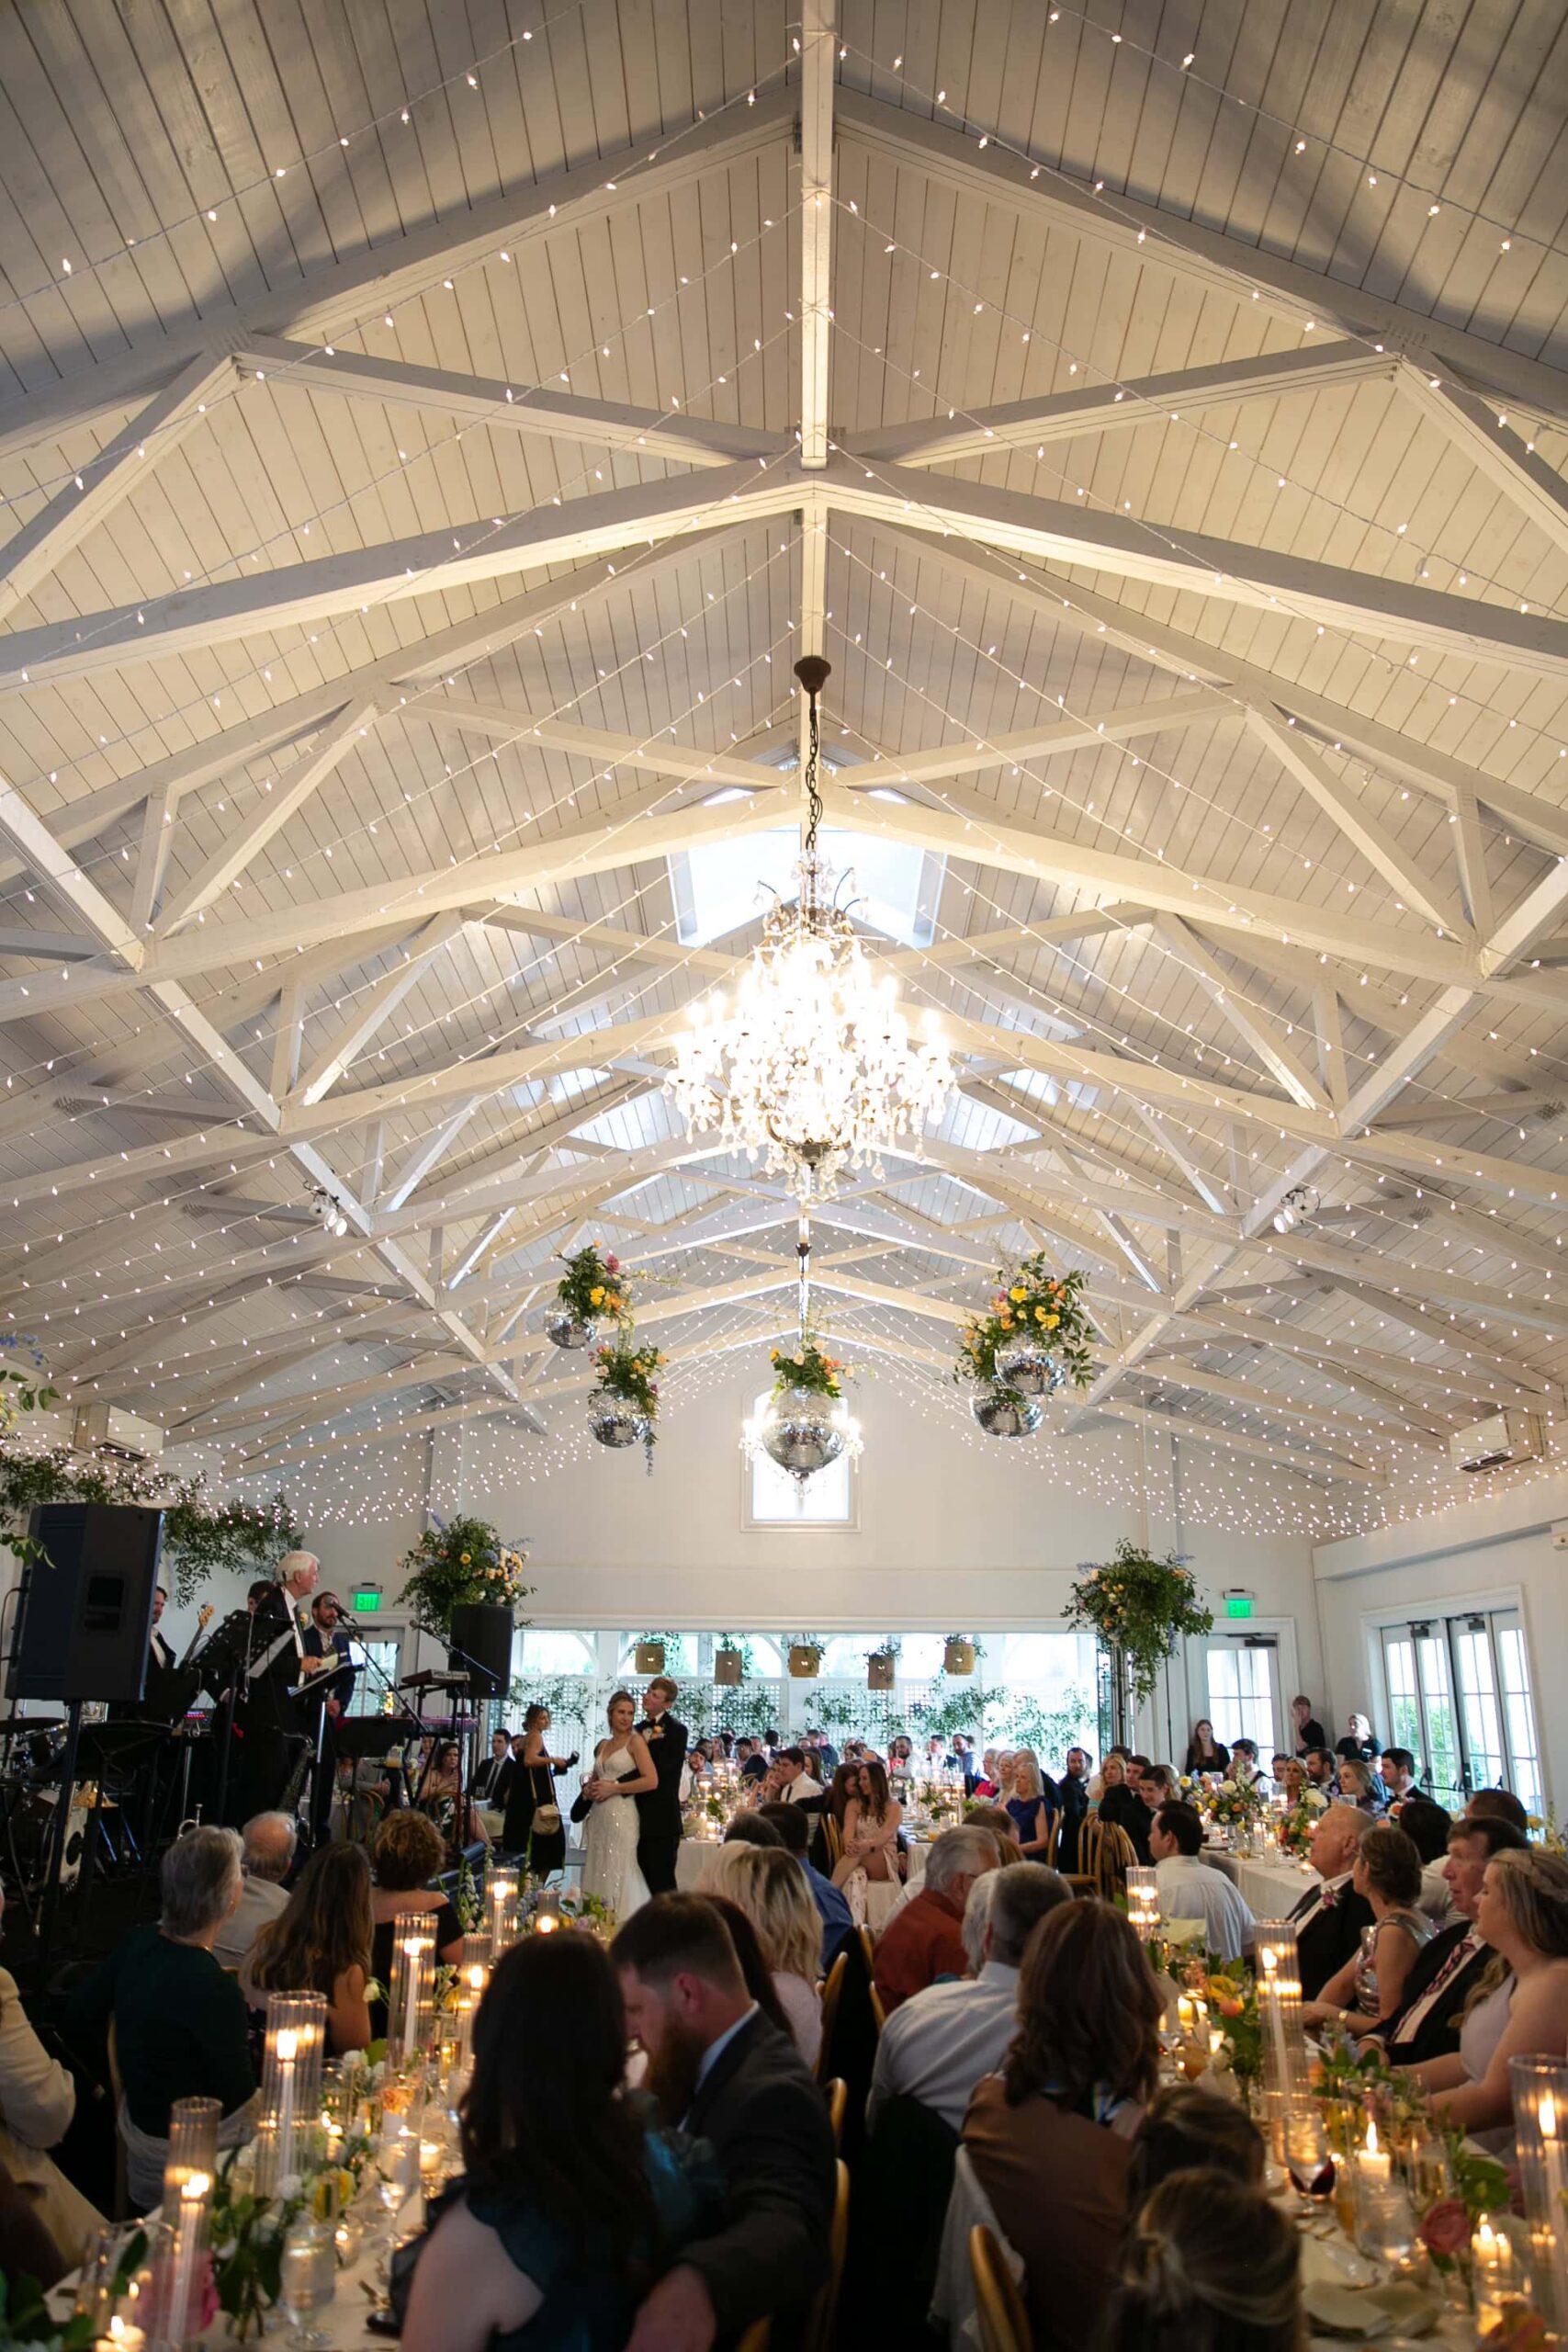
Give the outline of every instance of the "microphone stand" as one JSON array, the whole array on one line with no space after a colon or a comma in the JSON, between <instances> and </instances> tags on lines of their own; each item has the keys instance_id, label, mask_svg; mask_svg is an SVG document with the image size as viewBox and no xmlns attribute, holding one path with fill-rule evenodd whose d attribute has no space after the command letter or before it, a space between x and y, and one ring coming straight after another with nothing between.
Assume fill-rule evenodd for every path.
<instances>
[{"instance_id":1,"label":"microphone stand","mask_svg":"<svg viewBox=\"0 0 1568 2352\"><path fill-rule=\"evenodd\" d=\"M433 1736L419 1707L407 1699L398 1685L390 1679L372 1654L364 1637L344 1628L345 1638L361 1651L365 1664L405 1720L412 1719L421 1738ZM409 1796L410 1781L405 1764L403 1778L405 1799Z\"/></svg>"},{"instance_id":2,"label":"microphone stand","mask_svg":"<svg viewBox=\"0 0 1568 2352\"><path fill-rule=\"evenodd\" d=\"M478 1726L480 1701L474 1689L476 1679L490 1683L496 1679L490 1667L447 1639L448 1658L459 1660L470 1669L469 1687L462 1696L462 1705L456 1711L459 1752L459 1792L457 1804L458 1844L460 1852L473 1840L471 1834L474 1826L471 1792L474 1744ZM501 1696L499 1691L489 1691L486 1696Z\"/></svg>"}]
</instances>

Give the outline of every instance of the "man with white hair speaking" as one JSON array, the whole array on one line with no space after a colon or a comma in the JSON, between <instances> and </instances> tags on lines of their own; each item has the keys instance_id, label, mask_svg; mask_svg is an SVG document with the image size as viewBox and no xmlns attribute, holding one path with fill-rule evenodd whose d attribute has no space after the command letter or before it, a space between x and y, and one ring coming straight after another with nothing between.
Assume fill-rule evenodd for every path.
<instances>
[{"instance_id":1,"label":"man with white hair speaking","mask_svg":"<svg viewBox=\"0 0 1568 2352\"><path fill-rule=\"evenodd\" d=\"M306 1718L301 1702L288 1694L327 1661L307 1657L305 1647L305 1606L318 1581L321 1563L314 1554L298 1549L286 1554L278 1565L276 1584L258 1601L252 1620L246 1672L236 1719L236 1731L241 1749L237 1816L242 1822L277 1807L295 1767L304 1759L313 1724Z\"/></svg>"}]
</instances>

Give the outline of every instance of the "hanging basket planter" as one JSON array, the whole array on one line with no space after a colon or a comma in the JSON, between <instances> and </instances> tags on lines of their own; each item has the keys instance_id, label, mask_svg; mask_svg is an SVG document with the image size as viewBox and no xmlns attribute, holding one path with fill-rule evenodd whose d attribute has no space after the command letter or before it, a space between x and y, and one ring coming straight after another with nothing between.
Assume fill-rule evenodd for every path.
<instances>
[{"instance_id":1,"label":"hanging basket planter","mask_svg":"<svg viewBox=\"0 0 1568 2352\"><path fill-rule=\"evenodd\" d=\"M790 1677L798 1679L817 1679L820 1669L822 1651L818 1644L807 1642L792 1643L788 1651L787 1666Z\"/></svg>"},{"instance_id":2,"label":"hanging basket planter","mask_svg":"<svg viewBox=\"0 0 1568 2352\"><path fill-rule=\"evenodd\" d=\"M738 1688L743 1680L744 1660L740 1650L721 1647L715 1652L713 1680L717 1687Z\"/></svg>"},{"instance_id":3,"label":"hanging basket planter","mask_svg":"<svg viewBox=\"0 0 1568 2352\"><path fill-rule=\"evenodd\" d=\"M867 1660L867 1689L871 1690L890 1690L895 1688L897 1663L896 1655L889 1650L869 1653Z\"/></svg>"},{"instance_id":4,"label":"hanging basket planter","mask_svg":"<svg viewBox=\"0 0 1568 2352\"><path fill-rule=\"evenodd\" d=\"M634 1652L634 1669L638 1676L659 1675L664 1673L666 1663L666 1651L663 1640L649 1639L637 1642Z\"/></svg>"},{"instance_id":5,"label":"hanging basket planter","mask_svg":"<svg viewBox=\"0 0 1568 2352\"><path fill-rule=\"evenodd\" d=\"M968 1637L950 1637L946 1639L944 1649L943 1672L952 1677L969 1677L975 1673L976 1654L975 1643Z\"/></svg>"}]
</instances>

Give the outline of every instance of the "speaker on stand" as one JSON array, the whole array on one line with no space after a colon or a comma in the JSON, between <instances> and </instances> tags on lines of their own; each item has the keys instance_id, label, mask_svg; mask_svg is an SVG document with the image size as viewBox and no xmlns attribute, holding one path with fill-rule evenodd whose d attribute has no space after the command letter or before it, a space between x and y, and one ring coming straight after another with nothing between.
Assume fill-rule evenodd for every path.
<instances>
[{"instance_id":1,"label":"speaker on stand","mask_svg":"<svg viewBox=\"0 0 1568 2352\"><path fill-rule=\"evenodd\" d=\"M459 1738L463 1799L459 1811L463 1843L469 1842L466 1834L472 1826L468 1817L467 1802L476 1761L474 1754L479 1707L490 1701L504 1701L510 1690L514 1623L511 1607L482 1602L454 1606L449 1627L448 1666L453 1672L467 1671L467 1692L454 1695L463 1710L456 1728Z\"/></svg>"}]
</instances>

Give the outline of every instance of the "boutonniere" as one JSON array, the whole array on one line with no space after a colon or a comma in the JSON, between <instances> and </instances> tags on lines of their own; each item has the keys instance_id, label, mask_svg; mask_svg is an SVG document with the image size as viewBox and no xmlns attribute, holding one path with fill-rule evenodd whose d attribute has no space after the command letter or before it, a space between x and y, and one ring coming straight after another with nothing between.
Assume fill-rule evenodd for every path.
<instances>
[{"instance_id":1,"label":"boutonniere","mask_svg":"<svg viewBox=\"0 0 1568 2352\"><path fill-rule=\"evenodd\" d=\"M649 1725L645 1735L646 1739L651 1742L660 1739L664 1736L661 1726L656 1724Z\"/></svg>"},{"instance_id":2,"label":"boutonniere","mask_svg":"<svg viewBox=\"0 0 1568 2352\"><path fill-rule=\"evenodd\" d=\"M1321 1905L1325 1909L1335 1907L1339 1901L1342 1889L1336 1886L1324 1888L1320 1897Z\"/></svg>"}]
</instances>

